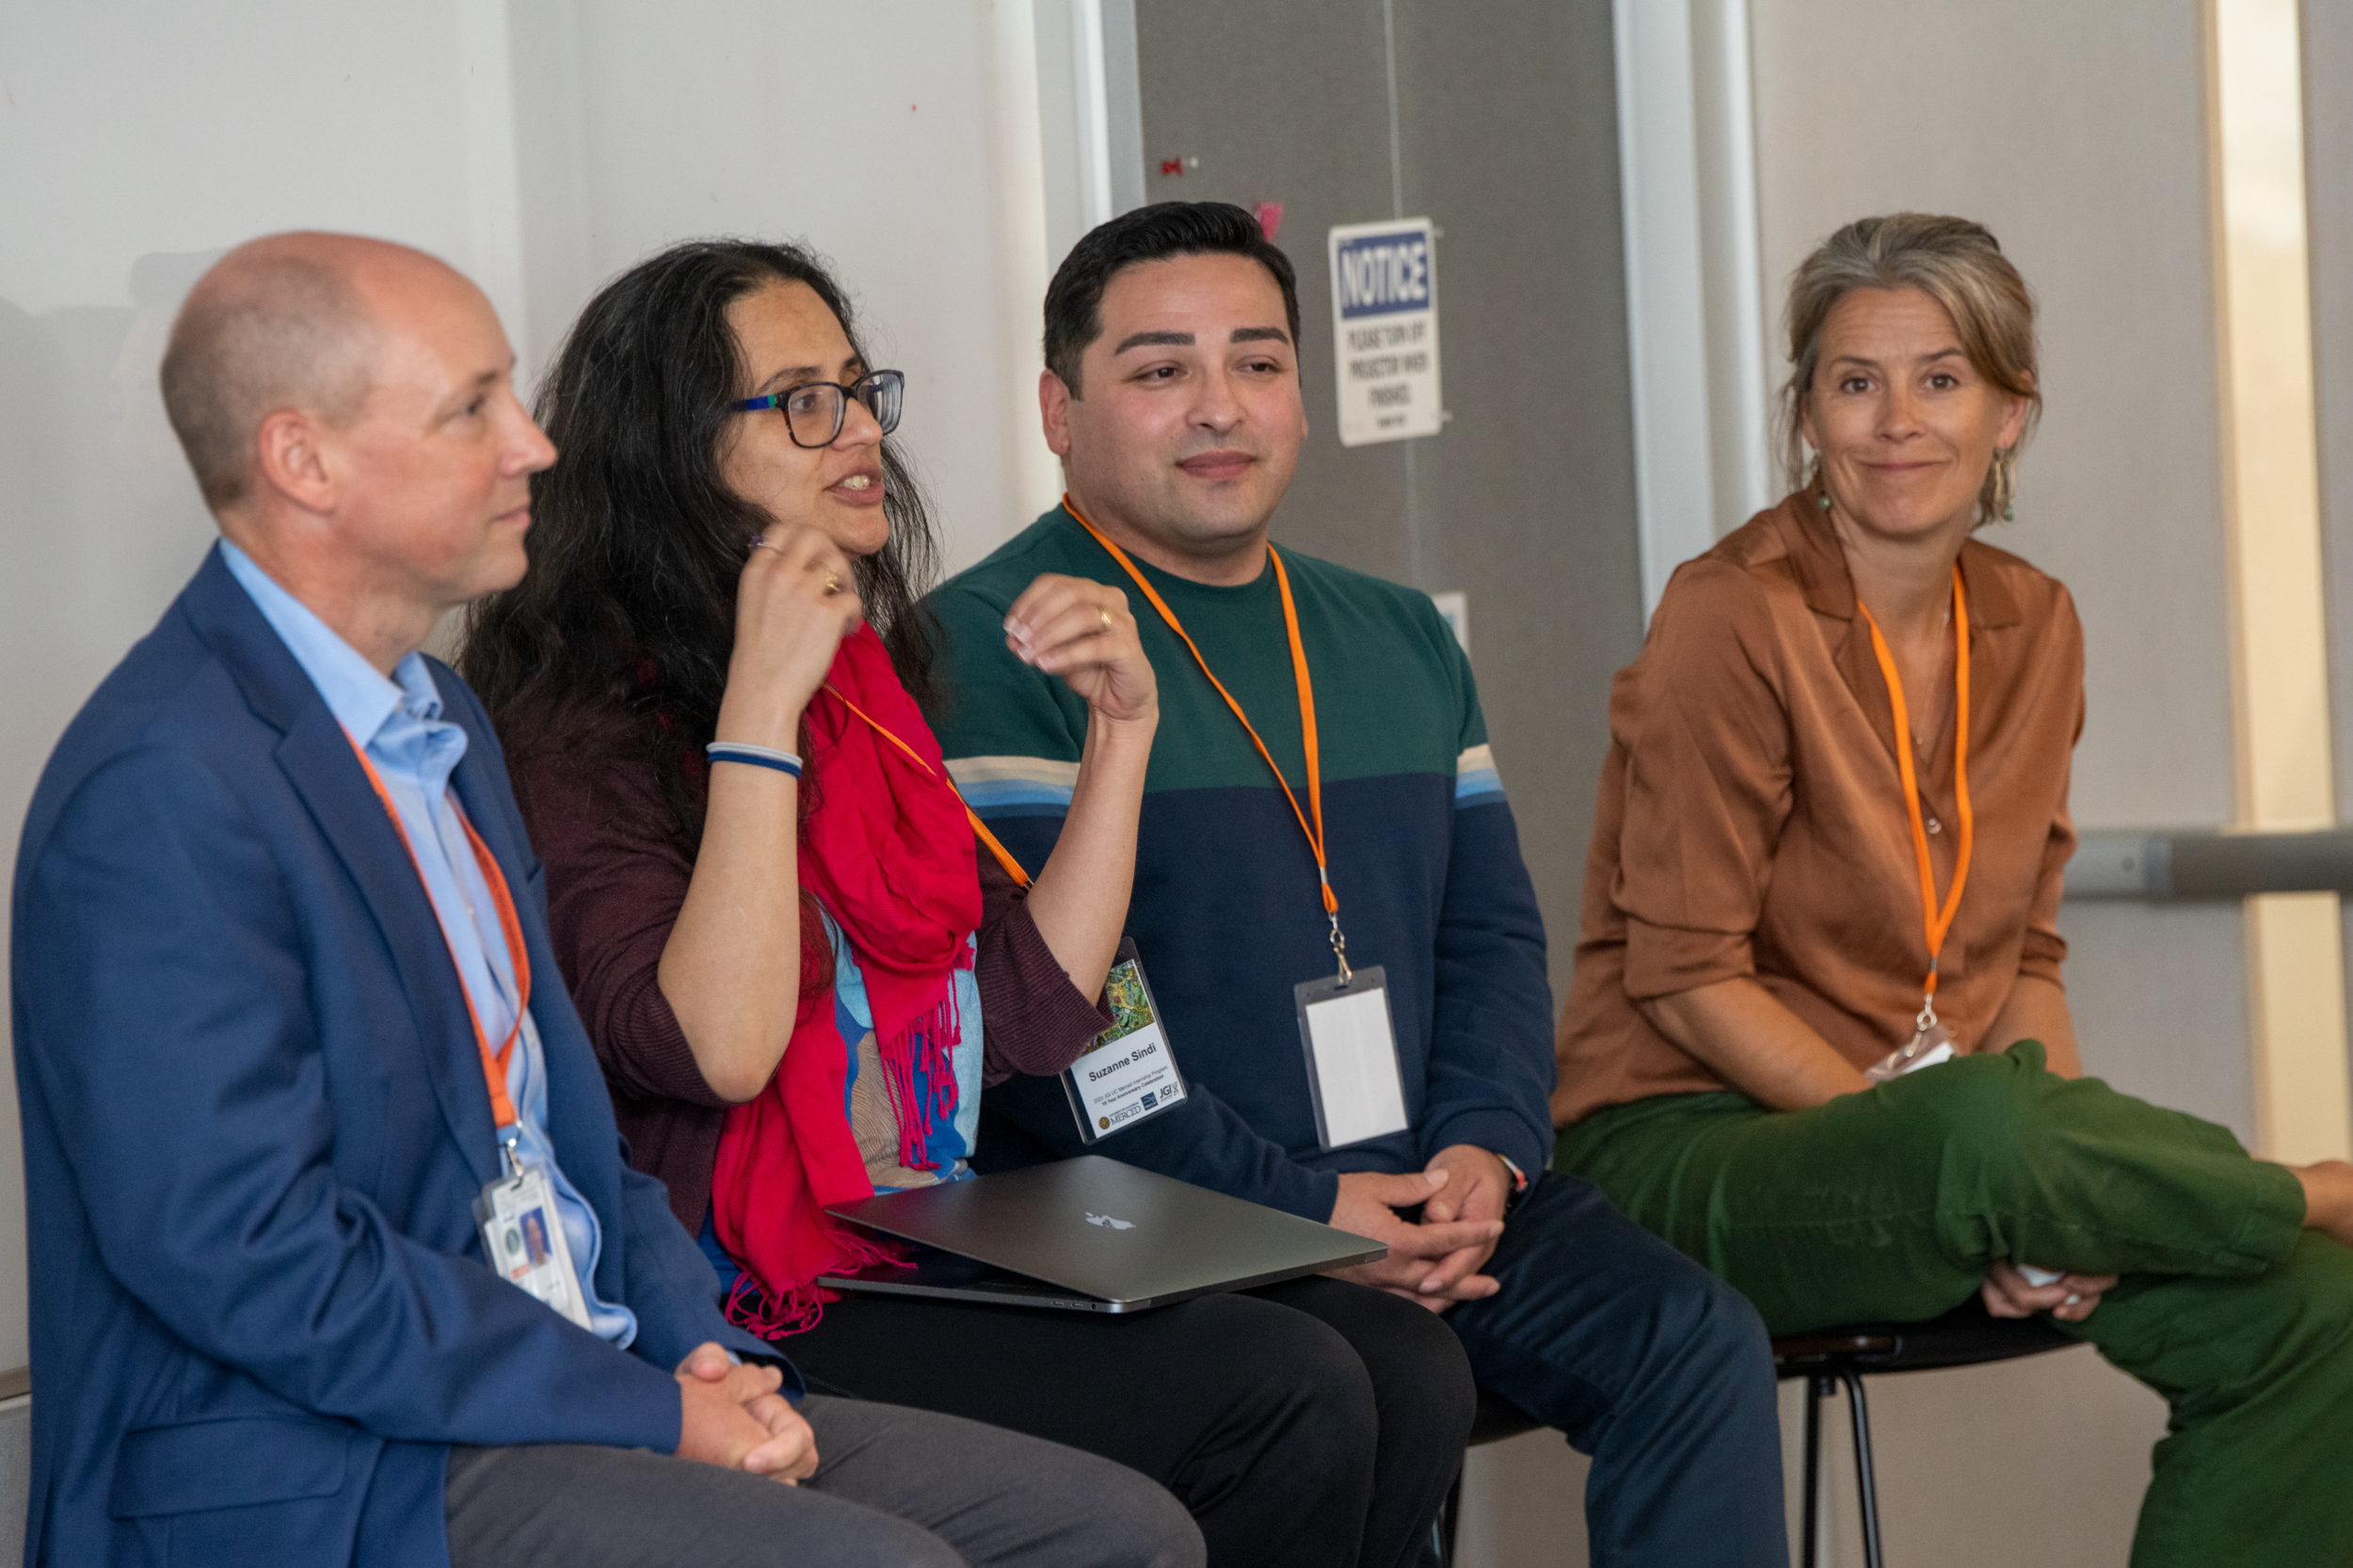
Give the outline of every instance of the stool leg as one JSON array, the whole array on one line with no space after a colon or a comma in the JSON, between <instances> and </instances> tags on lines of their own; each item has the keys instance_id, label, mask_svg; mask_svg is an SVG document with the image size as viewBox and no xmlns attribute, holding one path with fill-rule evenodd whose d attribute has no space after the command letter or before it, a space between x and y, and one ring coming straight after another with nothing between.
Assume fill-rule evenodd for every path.
<instances>
[{"instance_id":1,"label":"stool leg","mask_svg":"<svg viewBox=\"0 0 2353 1568\"><path fill-rule=\"evenodd\" d=\"M1866 1568L1883 1568L1867 1410L1861 1374L1850 1370L1842 1373L1849 1397L1861 1515Z\"/></svg>"},{"instance_id":2,"label":"stool leg","mask_svg":"<svg viewBox=\"0 0 2353 1568\"><path fill-rule=\"evenodd\" d=\"M1820 1568L1819 1522L1821 1481L1821 1401L1833 1392L1833 1384L1828 1376L1814 1375L1805 1378L1807 1395L1804 1428L1804 1464L1801 1568Z\"/></svg>"}]
</instances>

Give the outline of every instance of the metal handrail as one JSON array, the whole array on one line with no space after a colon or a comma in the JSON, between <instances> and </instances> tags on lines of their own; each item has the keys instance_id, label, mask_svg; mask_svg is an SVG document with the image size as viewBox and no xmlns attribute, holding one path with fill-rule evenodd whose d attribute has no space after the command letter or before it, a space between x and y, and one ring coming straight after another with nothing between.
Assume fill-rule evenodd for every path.
<instances>
[{"instance_id":1,"label":"metal handrail","mask_svg":"<svg viewBox=\"0 0 2353 1568\"><path fill-rule=\"evenodd\" d=\"M2353 828L2342 827L2302 832L2263 832L2107 830L2083 833L2066 872L2065 896L2070 900L2167 902L2234 901L2265 893L2331 892L2353 897Z\"/></svg>"}]
</instances>

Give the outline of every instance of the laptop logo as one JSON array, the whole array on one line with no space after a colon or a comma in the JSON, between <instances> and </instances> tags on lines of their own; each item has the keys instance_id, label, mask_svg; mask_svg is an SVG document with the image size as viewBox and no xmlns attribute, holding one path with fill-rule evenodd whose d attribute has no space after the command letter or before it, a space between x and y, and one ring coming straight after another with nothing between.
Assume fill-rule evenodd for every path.
<instances>
[{"instance_id":1,"label":"laptop logo","mask_svg":"<svg viewBox=\"0 0 2353 1568\"><path fill-rule=\"evenodd\" d=\"M1087 1212L1084 1219L1091 1224L1121 1230L1133 1228L1133 1223L1109 1216Z\"/></svg>"}]
</instances>

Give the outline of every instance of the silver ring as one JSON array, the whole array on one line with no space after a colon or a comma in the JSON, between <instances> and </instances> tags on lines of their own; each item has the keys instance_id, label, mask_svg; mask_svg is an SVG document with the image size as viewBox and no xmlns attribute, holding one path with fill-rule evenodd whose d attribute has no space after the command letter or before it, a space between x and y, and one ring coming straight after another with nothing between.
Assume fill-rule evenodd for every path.
<instances>
[{"instance_id":1,"label":"silver ring","mask_svg":"<svg viewBox=\"0 0 2353 1568\"><path fill-rule=\"evenodd\" d=\"M2083 1299L2080 1293L2070 1292L2062 1304L2069 1305L2078 1304Z\"/></svg>"}]
</instances>

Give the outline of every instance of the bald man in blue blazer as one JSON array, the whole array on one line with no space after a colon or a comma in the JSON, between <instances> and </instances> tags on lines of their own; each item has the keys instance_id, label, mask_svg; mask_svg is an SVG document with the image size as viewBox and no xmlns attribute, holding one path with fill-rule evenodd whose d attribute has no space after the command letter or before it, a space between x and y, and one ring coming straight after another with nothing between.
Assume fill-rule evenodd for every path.
<instances>
[{"instance_id":1,"label":"bald man in blue blazer","mask_svg":"<svg viewBox=\"0 0 2353 1568\"><path fill-rule=\"evenodd\" d=\"M548 944L541 884L485 712L459 680L416 651L442 612L520 577L530 478L553 454L510 389L511 354L486 300L458 275L414 250L344 236L280 235L233 250L190 296L165 362L166 403L224 536L175 603L91 697L50 759L24 829L13 896L13 1016L31 1224L34 1464L27 1563L1197 1563L1199 1538L1172 1497L1118 1465L967 1422L805 1394L787 1362L723 1320L707 1260L671 1215L662 1187L627 1168L600 1073ZM529 1172L570 1256L560 1311L487 1265L476 1196Z\"/></svg>"}]
</instances>

